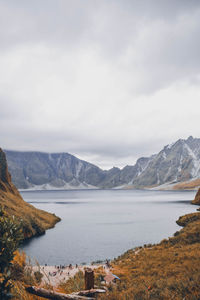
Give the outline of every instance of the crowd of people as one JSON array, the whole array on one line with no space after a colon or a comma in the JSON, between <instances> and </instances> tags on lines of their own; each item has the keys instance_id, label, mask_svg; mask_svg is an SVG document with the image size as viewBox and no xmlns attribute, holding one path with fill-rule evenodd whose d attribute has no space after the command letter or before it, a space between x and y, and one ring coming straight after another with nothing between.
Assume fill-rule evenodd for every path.
<instances>
[{"instance_id":1,"label":"crowd of people","mask_svg":"<svg viewBox=\"0 0 200 300\"><path fill-rule=\"evenodd\" d=\"M78 269L79 267L77 263L73 268L73 265L71 264L67 265L55 265L55 271L51 272L49 270L48 275L50 276L63 275L65 270L66 272L65 274L69 276L70 276L70 270L74 270L72 269L74 268ZM45 267L47 267L47 264L45 264ZM43 269L44 271L44 266Z\"/></svg>"}]
</instances>

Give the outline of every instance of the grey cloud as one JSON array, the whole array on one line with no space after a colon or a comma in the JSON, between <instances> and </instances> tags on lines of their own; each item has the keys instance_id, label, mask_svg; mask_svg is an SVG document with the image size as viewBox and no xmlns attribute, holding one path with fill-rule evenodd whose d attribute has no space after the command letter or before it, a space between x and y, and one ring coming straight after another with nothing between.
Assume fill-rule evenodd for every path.
<instances>
[{"instance_id":1,"label":"grey cloud","mask_svg":"<svg viewBox=\"0 0 200 300\"><path fill-rule=\"evenodd\" d=\"M62 45L66 44L66 47L70 47L70 45L82 39L82 34L90 28L90 24L91 16L90 18L91 9L93 6L91 2L90 6L88 1L64 1L58 0L55 4L55 1L47 0L30 2L24 0L14 1L0 1L1 29L1 45L11 47L25 43L26 44L40 43L54 45L54 47L59 47Z\"/></svg>"},{"instance_id":2,"label":"grey cloud","mask_svg":"<svg viewBox=\"0 0 200 300\"><path fill-rule=\"evenodd\" d=\"M171 114L171 106L178 110L180 105L187 105L189 99L177 99L176 88L169 94L174 100L170 102L163 91L159 100L154 101L149 97L163 89L169 89L177 83L186 81L189 85L188 89L198 88L200 63L199 57L200 47L199 37L200 33L200 1L184 0L169 1L161 0L109 0L41 0L28 1L24 0L0 0L0 113L1 147L22 150L39 150L52 152L66 151L96 160L100 164L113 165L115 161L119 165L131 163L138 157L155 153L166 144L186 134L190 135L197 131L198 115L194 118L191 112L188 112L191 120L186 129L187 116L179 118ZM191 105L197 105L198 90L194 96L191 91ZM169 102L169 107L159 106L159 102ZM170 127L179 119L175 129ZM158 109L153 110L148 102ZM5 63L1 63L5 54ZM140 99L144 96L146 100Z\"/></svg>"},{"instance_id":3,"label":"grey cloud","mask_svg":"<svg viewBox=\"0 0 200 300\"><path fill-rule=\"evenodd\" d=\"M2 127L3 122L0 122L0 128L4 127L4 129L1 133L1 143L5 149L12 150L26 151L31 150L47 152L67 152L77 155L82 159L87 159L93 163L103 167L112 167L113 165L122 167L128 164L134 164L137 159L142 156L148 156L160 150L163 145L165 145L166 141L162 139L153 139L146 137L139 141L129 140L121 140L120 136L115 140L110 139L99 136L98 140L91 136L82 136L81 133L76 134L72 131L65 132L48 130L45 128L41 128L37 130L31 126L31 124L20 122L13 119L13 122L9 122L9 127L5 130L6 123Z\"/></svg>"},{"instance_id":4,"label":"grey cloud","mask_svg":"<svg viewBox=\"0 0 200 300\"><path fill-rule=\"evenodd\" d=\"M56 1L50 0L45 0L41 1L37 0L33 2L22 0L17 1L13 0L8 1L1 0L0 4L1 10L1 43L18 44L25 42L40 42L53 43L64 44L68 46L78 40L94 41L104 45L104 42L112 42L113 39L119 39L118 44L126 46L124 42L129 40L129 35L134 33L133 29L139 30L141 25L145 21L151 22L155 20L163 20L171 22L170 19L178 17L184 13L194 11L200 6L198 1L190 0L192 1L181 0L171 1L141 0L113 1L84 0L86 1L78 0L73 1L69 0L60 0ZM115 47L114 52L118 50ZM109 40L107 35L110 35Z\"/></svg>"}]
</instances>

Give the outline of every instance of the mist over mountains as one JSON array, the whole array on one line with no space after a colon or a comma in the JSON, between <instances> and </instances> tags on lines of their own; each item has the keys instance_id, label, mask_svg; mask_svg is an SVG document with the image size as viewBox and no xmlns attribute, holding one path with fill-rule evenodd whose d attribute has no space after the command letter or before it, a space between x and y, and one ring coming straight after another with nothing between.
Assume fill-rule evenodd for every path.
<instances>
[{"instance_id":1,"label":"mist over mountains","mask_svg":"<svg viewBox=\"0 0 200 300\"><path fill-rule=\"evenodd\" d=\"M81 160L74 156L68 153L53 153L31 152L24 152L5 150L7 158L9 171L11 173L13 182L19 189L74 189L97 188L168 188L176 186L176 184L184 182L190 182L196 179L196 186L200 185L198 181L200 174L200 139L190 136L187 140L181 139L170 145L165 146L160 152L149 157L142 157L138 159L135 165L130 166L126 166L122 169L114 167L109 170L104 170L88 162Z\"/></svg>"}]
</instances>

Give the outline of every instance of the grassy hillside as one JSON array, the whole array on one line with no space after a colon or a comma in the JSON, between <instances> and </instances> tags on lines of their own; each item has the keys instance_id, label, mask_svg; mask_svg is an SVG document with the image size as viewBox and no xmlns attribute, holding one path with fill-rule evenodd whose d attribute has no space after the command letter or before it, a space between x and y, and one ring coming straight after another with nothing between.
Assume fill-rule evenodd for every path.
<instances>
[{"instance_id":1,"label":"grassy hillside","mask_svg":"<svg viewBox=\"0 0 200 300\"><path fill-rule=\"evenodd\" d=\"M24 235L25 239L35 235L38 235L44 233L46 229L53 227L60 219L54 215L44 211L37 209L24 201L16 188L11 181L11 177L8 171L6 159L4 152L0 148L0 204L9 215L15 215L18 219L22 220Z\"/></svg>"},{"instance_id":2,"label":"grassy hillside","mask_svg":"<svg viewBox=\"0 0 200 300\"><path fill-rule=\"evenodd\" d=\"M200 205L200 189L199 189L196 195L194 201L193 199L192 204Z\"/></svg>"},{"instance_id":3,"label":"grassy hillside","mask_svg":"<svg viewBox=\"0 0 200 300\"><path fill-rule=\"evenodd\" d=\"M114 286L110 286L108 294L99 298L101 299L114 300L123 300L127 299L138 300L149 299L158 300L172 299L181 300L183 299L200 300L200 243L200 213L194 213L179 218L177 222L180 225L185 227L175 234L174 237L164 240L159 244L152 246L138 248L127 252L112 262L113 273L120 277L121 282Z\"/></svg>"},{"instance_id":4,"label":"grassy hillside","mask_svg":"<svg viewBox=\"0 0 200 300\"><path fill-rule=\"evenodd\" d=\"M197 189L200 185L200 179L194 179L196 180L192 180L179 183L173 186L173 189L176 190L192 190Z\"/></svg>"}]
</instances>

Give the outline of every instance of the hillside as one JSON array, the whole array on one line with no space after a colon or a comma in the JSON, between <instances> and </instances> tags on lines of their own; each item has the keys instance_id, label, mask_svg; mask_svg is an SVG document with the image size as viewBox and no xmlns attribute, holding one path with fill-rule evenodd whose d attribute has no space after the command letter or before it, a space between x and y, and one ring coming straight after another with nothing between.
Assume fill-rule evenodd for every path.
<instances>
[{"instance_id":1,"label":"hillside","mask_svg":"<svg viewBox=\"0 0 200 300\"><path fill-rule=\"evenodd\" d=\"M20 220L22 220L24 236L25 239L30 237L44 233L46 229L53 227L60 219L54 215L44 211L36 209L36 208L29 204L24 201L16 188L12 182L11 177L8 171L6 157L3 151L0 148L0 205L4 207L5 211L10 215L14 215Z\"/></svg>"},{"instance_id":2,"label":"hillside","mask_svg":"<svg viewBox=\"0 0 200 300\"><path fill-rule=\"evenodd\" d=\"M200 205L200 189L199 189L196 195L194 201L193 199L192 204Z\"/></svg>"},{"instance_id":3,"label":"hillside","mask_svg":"<svg viewBox=\"0 0 200 300\"><path fill-rule=\"evenodd\" d=\"M104 296L99 299L114 300L126 300L124 299L141 300L149 299L156 300L166 300L173 299L180 300L187 299L200 300L200 263L200 213L193 213L179 218L177 224L184 227L180 231L175 233L173 237L162 241L156 245L150 245L127 251L127 252L116 259L112 263L112 272L121 278L117 285L109 287L109 292Z\"/></svg>"},{"instance_id":4,"label":"hillside","mask_svg":"<svg viewBox=\"0 0 200 300\"><path fill-rule=\"evenodd\" d=\"M190 137L186 140L180 139L173 144L165 146L160 152L149 157L142 157L138 159L135 165L131 166L127 166L122 169L114 167L109 170L103 170L96 166L67 153L53 153L31 152L5 151L7 156L9 171L11 173L14 184L21 189L31 188L36 189L53 189L57 188L64 189L106 188L147 188L170 189L195 189L200 186L200 139Z\"/></svg>"}]
</instances>

